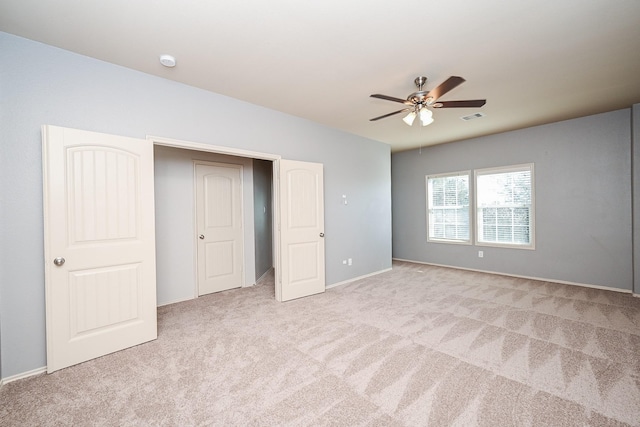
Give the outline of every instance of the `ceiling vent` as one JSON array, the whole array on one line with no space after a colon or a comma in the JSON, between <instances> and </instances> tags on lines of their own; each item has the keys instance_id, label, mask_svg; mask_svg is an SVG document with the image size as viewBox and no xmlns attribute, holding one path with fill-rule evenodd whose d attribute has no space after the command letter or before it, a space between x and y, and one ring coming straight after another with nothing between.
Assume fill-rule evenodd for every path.
<instances>
[{"instance_id":1,"label":"ceiling vent","mask_svg":"<svg viewBox=\"0 0 640 427\"><path fill-rule=\"evenodd\" d=\"M461 119L465 121L469 121L474 119L481 118L486 116L485 114L481 112L479 112L469 115L460 117Z\"/></svg>"}]
</instances>

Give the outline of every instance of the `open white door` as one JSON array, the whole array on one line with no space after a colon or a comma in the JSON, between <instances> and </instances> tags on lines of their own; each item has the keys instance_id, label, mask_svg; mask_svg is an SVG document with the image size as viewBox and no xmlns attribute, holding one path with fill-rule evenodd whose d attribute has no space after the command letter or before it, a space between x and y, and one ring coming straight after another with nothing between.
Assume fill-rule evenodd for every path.
<instances>
[{"instance_id":1,"label":"open white door","mask_svg":"<svg viewBox=\"0 0 640 427\"><path fill-rule=\"evenodd\" d=\"M284 301L325 292L323 178L323 164L284 160L280 160L279 181L280 209L280 269L276 283L276 300Z\"/></svg>"},{"instance_id":2,"label":"open white door","mask_svg":"<svg viewBox=\"0 0 640 427\"><path fill-rule=\"evenodd\" d=\"M157 338L156 305L154 206L153 144L149 141L43 125L43 150L47 359L48 373L94 358Z\"/></svg>"}]
</instances>

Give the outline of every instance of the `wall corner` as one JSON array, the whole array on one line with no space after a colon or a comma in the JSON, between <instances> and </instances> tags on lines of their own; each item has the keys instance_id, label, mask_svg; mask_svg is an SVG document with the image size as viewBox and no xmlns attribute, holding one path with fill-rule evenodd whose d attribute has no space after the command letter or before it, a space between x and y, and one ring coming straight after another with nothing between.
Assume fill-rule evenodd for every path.
<instances>
[{"instance_id":1,"label":"wall corner","mask_svg":"<svg viewBox=\"0 0 640 427\"><path fill-rule=\"evenodd\" d=\"M633 235L632 246L633 268L633 292L636 296L640 294L640 104L634 104L631 109L631 184L632 192L631 196L632 200L632 231Z\"/></svg>"}]
</instances>

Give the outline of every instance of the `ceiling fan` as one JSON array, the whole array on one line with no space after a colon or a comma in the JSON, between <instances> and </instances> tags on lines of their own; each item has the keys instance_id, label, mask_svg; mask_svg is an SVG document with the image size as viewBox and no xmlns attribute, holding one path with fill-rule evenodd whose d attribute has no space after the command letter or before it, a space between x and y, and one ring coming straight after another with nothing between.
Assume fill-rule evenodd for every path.
<instances>
[{"instance_id":1,"label":"ceiling fan","mask_svg":"<svg viewBox=\"0 0 640 427\"><path fill-rule=\"evenodd\" d=\"M462 77L456 76L452 76L435 88L430 91L422 90L428 78L422 76L417 78L413 81L419 90L409 95L406 100L385 95L379 94L372 94L370 97L396 102L408 105L408 107L394 112L370 119L370 121L376 121L394 115L405 112L410 112L403 119L410 127L418 115L424 127L433 122L432 111L428 108L454 108L481 107L486 104L486 99L457 101L439 101L439 98L466 81Z\"/></svg>"}]
</instances>

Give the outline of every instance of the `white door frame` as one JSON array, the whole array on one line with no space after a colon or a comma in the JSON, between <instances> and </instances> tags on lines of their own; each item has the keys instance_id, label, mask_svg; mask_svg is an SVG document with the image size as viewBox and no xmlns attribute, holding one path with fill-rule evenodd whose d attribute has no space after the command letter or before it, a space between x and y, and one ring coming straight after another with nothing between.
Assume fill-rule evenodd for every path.
<instances>
[{"instance_id":1,"label":"white door frame","mask_svg":"<svg viewBox=\"0 0 640 427\"><path fill-rule=\"evenodd\" d=\"M280 201L279 186L277 185L279 174L281 156L269 153L258 152L236 148L212 145L208 144L162 137L159 136L147 135L146 139L157 145L188 150L213 153L241 157L273 161L272 184L272 194L273 222L272 226L274 231L273 236L273 246L274 266L280 266L280 233L279 224L280 212L279 207ZM275 268L275 279L277 284L280 278L280 268ZM197 275L197 270L193 272Z\"/></svg>"}]
</instances>

